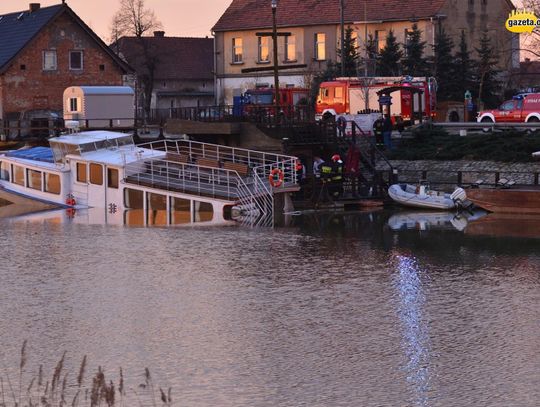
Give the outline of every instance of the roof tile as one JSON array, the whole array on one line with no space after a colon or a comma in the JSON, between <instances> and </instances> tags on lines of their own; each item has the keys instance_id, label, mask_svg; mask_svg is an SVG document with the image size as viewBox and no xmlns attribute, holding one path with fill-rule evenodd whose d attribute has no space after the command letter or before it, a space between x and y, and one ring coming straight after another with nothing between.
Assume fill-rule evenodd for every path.
<instances>
[{"instance_id":1,"label":"roof tile","mask_svg":"<svg viewBox=\"0 0 540 407\"><path fill-rule=\"evenodd\" d=\"M439 12L446 0L385 0L384 3L364 0L344 0L345 6L345 23L367 21L381 21L420 18L425 18L433 16ZM279 27L328 24L338 24L340 20L340 0L278 0L276 19ZM213 28L214 31L221 31L266 28L272 26L272 12L269 0L234 0L220 18Z\"/></svg>"}]
</instances>

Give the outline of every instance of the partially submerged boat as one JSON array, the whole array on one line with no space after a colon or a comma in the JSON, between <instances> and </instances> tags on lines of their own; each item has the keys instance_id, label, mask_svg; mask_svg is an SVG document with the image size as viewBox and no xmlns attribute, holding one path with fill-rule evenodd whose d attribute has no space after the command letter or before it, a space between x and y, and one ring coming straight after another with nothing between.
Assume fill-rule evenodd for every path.
<instances>
[{"instance_id":1,"label":"partially submerged boat","mask_svg":"<svg viewBox=\"0 0 540 407\"><path fill-rule=\"evenodd\" d=\"M391 185L388 190L389 196L396 202L403 205L411 207L436 209L443 210L449 210L457 207L457 198L454 198L452 194L447 193L430 189L428 184L422 183L415 185L401 183Z\"/></svg>"},{"instance_id":2,"label":"partially submerged boat","mask_svg":"<svg viewBox=\"0 0 540 407\"><path fill-rule=\"evenodd\" d=\"M295 169L296 157L235 148L186 140L158 141L136 146L131 135L108 131L91 131L64 135L49 139L50 146L11 151L0 155L0 187L10 192L72 209L101 208L104 217L124 219L115 223L150 225L173 225L203 222L211 224L233 224L239 222L249 225L273 225L274 194L298 191Z\"/></svg>"}]
</instances>

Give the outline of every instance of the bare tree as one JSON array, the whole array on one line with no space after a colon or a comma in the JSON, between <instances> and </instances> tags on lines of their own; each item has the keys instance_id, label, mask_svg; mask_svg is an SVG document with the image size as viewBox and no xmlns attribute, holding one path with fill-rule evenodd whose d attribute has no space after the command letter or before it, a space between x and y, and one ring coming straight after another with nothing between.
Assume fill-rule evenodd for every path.
<instances>
[{"instance_id":1,"label":"bare tree","mask_svg":"<svg viewBox=\"0 0 540 407\"><path fill-rule=\"evenodd\" d=\"M156 46L148 35L154 30L162 29L162 25L152 10L145 8L145 0L120 0L120 8L113 17L111 27L111 41L113 44L112 49L118 54L122 53L122 49L123 37L134 38L137 43L138 54L136 60L126 61L135 68L136 72L135 90L137 99L141 104L143 108L143 120L145 124L150 114L151 102L156 68L159 62L159 57Z\"/></svg>"},{"instance_id":2,"label":"bare tree","mask_svg":"<svg viewBox=\"0 0 540 407\"><path fill-rule=\"evenodd\" d=\"M144 0L120 0L120 8L113 18L111 30L111 40L113 41L122 36L129 36L142 37L146 34L150 33L154 30L162 28L162 24L157 18L152 10L145 8L145 4Z\"/></svg>"},{"instance_id":3,"label":"bare tree","mask_svg":"<svg viewBox=\"0 0 540 407\"><path fill-rule=\"evenodd\" d=\"M524 57L533 57L540 58L540 31L536 28L530 33L524 33L521 42L520 46ZM524 9L533 11L538 18L540 15L540 0L523 0L522 3Z\"/></svg>"}]
</instances>

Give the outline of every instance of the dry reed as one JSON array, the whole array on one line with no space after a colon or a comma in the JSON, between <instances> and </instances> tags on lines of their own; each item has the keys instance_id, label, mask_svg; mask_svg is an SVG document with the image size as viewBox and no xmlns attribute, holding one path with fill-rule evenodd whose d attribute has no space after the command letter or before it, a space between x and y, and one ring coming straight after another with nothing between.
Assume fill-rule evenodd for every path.
<instances>
[{"instance_id":1,"label":"dry reed","mask_svg":"<svg viewBox=\"0 0 540 407\"><path fill-rule=\"evenodd\" d=\"M44 382L43 365L39 365L37 375L30 378L27 386L22 383L28 359L27 350L27 343L25 339L21 349L19 369L18 395L14 390L9 375L0 373L0 407L62 407L66 406L77 407L123 407L126 400L126 393L123 369L119 368L119 381L117 387L112 380L107 380L103 370L100 366L91 380L91 386L85 386L85 376L87 364L87 355L83 357L75 383L70 384L69 373L63 371L66 358L65 351L53 370L51 379ZM172 407L171 387L166 393L160 386L158 396L154 392L154 385L149 369L145 368L143 377L145 382L138 386L146 391L143 395L132 389L141 407L152 406ZM141 403L141 396L143 396L146 404ZM70 390L74 392L72 396L68 394ZM7 371L3 365L3 370Z\"/></svg>"}]
</instances>

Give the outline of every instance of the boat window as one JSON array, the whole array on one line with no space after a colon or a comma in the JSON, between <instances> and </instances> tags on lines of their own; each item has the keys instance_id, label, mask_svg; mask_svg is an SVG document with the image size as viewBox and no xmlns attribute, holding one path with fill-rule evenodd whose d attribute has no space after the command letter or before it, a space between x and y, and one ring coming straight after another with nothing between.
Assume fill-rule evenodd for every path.
<instances>
[{"instance_id":1,"label":"boat window","mask_svg":"<svg viewBox=\"0 0 540 407\"><path fill-rule=\"evenodd\" d=\"M30 169L27 169L27 174L28 186L29 188L41 191L42 187L42 173L43 172Z\"/></svg>"},{"instance_id":2,"label":"boat window","mask_svg":"<svg viewBox=\"0 0 540 407\"><path fill-rule=\"evenodd\" d=\"M82 183L86 183L87 181L87 167L86 163L82 163L78 162L76 163L77 173L77 181Z\"/></svg>"},{"instance_id":3,"label":"boat window","mask_svg":"<svg viewBox=\"0 0 540 407\"><path fill-rule=\"evenodd\" d=\"M194 222L207 222L213 220L213 207L211 203L196 201L194 201Z\"/></svg>"},{"instance_id":4,"label":"boat window","mask_svg":"<svg viewBox=\"0 0 540 407\"><path fill-rule=\"evenodd\" d=\"M10 179L9 163L5 162L0 162L0 179L3 180L9 181Z\"/></svg>"},{"instance_id":5,"label":"boat window","mask_svg":"<svg viewBox=\"0 0 540 407\"><path fill-rule=\"evenodd\" d=\"M171 209L171 224L180 224L191 223L191 201L186 199L171 197L171 201L170 205Z\"/></svg>"},{"instance_id":6,"label":"boat window","mask_svg":"<svg viewBox=\"0 0 540 407\"><path fill-rule=\"evenodd\" d=\"M24 180L24 168L16 165L12 165L13 183L23 186L25 185Z\"/></svg>"},{"instance_id":7,"label":"boat window","mask_svg":"<svg viewBox=\"0 0 540 407\"><path fill-rule=\"evenodd\" d=\"M119 185L119 174L118 169L112 168L107 168L107 185L109 188L113 188L118 189Z\"/></svg>"},{"instance_id":8,"label":"boat window","mask_svg":"<svg viewBox=\"0 0 540 407\"><path fill-rule=\"evenodd\" d=\"M103 166L100 164L90 163L89 167L90 171L90 183L96 185L103 185Z\"/></svg>"},{"instance_id":9,"label":"boat window","mask_svg":"<svg viewBox=\"0 0 540 407\"><path fill-rule=\"evenodd\" d=\"M124 224L130 226L144 226L144 211L141 209L129 209L124 211Z\"/></svg>"},{"instance_id":10,"label":"boat window","mask_svg":"<svg viewBox=\"0 0 540 407\"><path fill-rule=\"evenodd\" d=\"M57 194L59 195L61 193L61 189L60 178L58 174L45 173L45 191L51 193Z\"/></svg>"},{"instance_id":11,"label":"boat window","mask_svg":"<svg viewBox=\"0 0 540 407\"><path fill-rule=\"evenodd\" d=\"M122 137L117 139L117 142L118 146L131 145L135 144L134 143L133 140L131 136L125 136L127 137Z\"/></svg>"},{"instance_id":12,"label":"boat window","mask_svg":"<svg viewBox=\"0 0 540 407\"><path fill-rule=\"evenodd\" d=\"M147 215L148 225L167 225L167 199L166 195L157 194L153 193L147 193Z\"/></svg>"},{"instance_id":13,"label":"boat window","mask_svg":"<svg viewBox=\"0 0 540 407\"><path fill-rule=\"evenodd\" d=\"M133 189L129 188L124 188L124 206L131 209L143 209L143 198L144 194L143 191Z\"/></svg>"}]
</instances>

